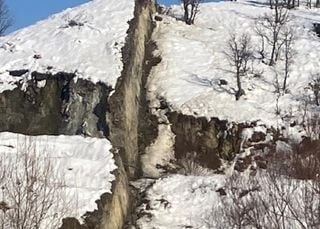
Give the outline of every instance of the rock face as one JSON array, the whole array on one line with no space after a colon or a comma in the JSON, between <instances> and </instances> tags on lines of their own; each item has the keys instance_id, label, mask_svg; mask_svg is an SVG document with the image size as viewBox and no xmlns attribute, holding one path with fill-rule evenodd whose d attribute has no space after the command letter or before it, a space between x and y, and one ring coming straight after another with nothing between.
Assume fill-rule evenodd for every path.
<instances>
[{"instance_id":1,"label":"rock face","mask_svg":"<svg viewBox=\"0 0 320 229\"><path fill-rule=\"evenodd\" d=\"M140 122L142 118L147 122L148 117L145 116L148 109L145 105L145 84L147 75L146 68L150 46L149 45L153 29L153 24L152 15L155 11L155 4L154 0L136 0L134 18L131 22L125 47L123 49L123 54L124 68L121 76L118 80L116 85L115 92L109 99L110 109L109 119L110 135L110 139L114 148L119 152L119 156L116 155L116 159L118 168L116 172L116 179L113 185L113 195L107 200L100 229L121 229L126 221L130 221L130 213L134 207L132 203L135 198L129 185L129 180L138 176L140 168L140 157L139 153L140 147L141 127Z\"/></svg>"},{"instance_id":2,"label":"rock face","mask_svg":"<svg viewBox=\"0 0 320 229\"><path fill-rule=\"evenodd\" d=\"M130 23L130 28L128 33L128 37L126 45L123 50L124 69L116 85L115 92L110 99L110 125L111 133L110 138L112 143L119 151L129 177L135 177L139 172L139 144L139 121L141 116L144 116L140 112L140 108L143 104L142 99L144 87L143 82L145 62L146 62L147 45L151 38L153 27L152 15L155 11L155 4L153 0L136 0L135 17Z\"/></svg>"},{"instance_id":3,"label":"rock face","mask_svg":"<svg viewBox=\"0 0 320 229\"><path fill-rule=\"evenodd\" d=\"M209 122L205 117L197 117L185 115L176 112L167 113L170 123L173 125L171 127L173 132L176 136L175 141L175 157L179 160L188 157L188 154L195 154L194 158L199 165L213 169L218 169L221 165L221 159L229 160L233 159L235 154L239 152L241 143L240 134L241 133L237 126L230 128L227 127L228 122L212 118Z\"/></svg>"},{"instance_id":4,"label":"rock face","mask_svg":"<svg viewBox=\"0 0 320 229\"><path fill-rule=\"evenodd\" d=\"M61 72L54 75L32 72L32 79L24 84L20 84L17 88L11 91L5 91L0 94L0 131L7 131L32 135L48 134L53 135L64 134L68 135L81 134L97 137L108 136L109 132L106 122L106 115L108 108L107 98L111 90L111 88L103 84L94 84L89 81L80 79L76 81L74 79L75 75L72 73L67 73ZM43 83L45 86L38 86ZM25 90L21 88L26 86Z\"/></svg>"}]
</instances>

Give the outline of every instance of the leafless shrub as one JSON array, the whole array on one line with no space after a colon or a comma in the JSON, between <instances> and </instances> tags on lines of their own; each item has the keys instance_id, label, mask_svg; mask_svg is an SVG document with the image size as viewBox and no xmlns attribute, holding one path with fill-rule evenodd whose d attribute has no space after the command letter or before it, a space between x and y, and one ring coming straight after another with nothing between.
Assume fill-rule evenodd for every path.
<instances>
[{"instance_id":1,"label":"leafless shrub","mask_svg":"<svg viewBox=\"0 0 320 229\"><path fill-rule=\"evenodd\" d=\"M180 169L179 172L180 173L184 175L193 175L198 176L209 175L210 173L211 172L207 169L199 165L196 161L196 152L187 154L187 156L179 160Z\"/></svg>"},{"instance_id":2,"label":"leafless shrub","mask_svg":"<svg viewBox=\"0 0 320 229\"><path fill-rule=\"evenodd\" d=\"M261 188L258 182L252 177L246 178L240 175L235 174L228 179L225 187L227 191L228 198L223 200L223 209L221 209L223 213L224 225L228 228L244 228L248 227L253 226L257 228L261 228L260 215L264 213L264 209L261 203L260 199L256 198L256 192L259 192Z\"/></svg>"},{"instance_id":3,"label":"leafless shrub","mask_svg":"<svg viewBox=\"0 0 320 229\"><path fill-rule=\"evenodd\" d=\"M223 207L218 210L222 211L224 221L223 224L226 228L254 228L258 229L275 228L283 229L290 228L317 228L315 227L306 227L306 219L302 218L303 213L304 214L309 217L311 222L315 216L310 217L311 210L316 213L317 209L313 207L307 214L300 206L310 206L311 201L304 199L299 194L304 187L294 180L285 178L276 173L271 173L269 172L258 178L253 176L252 181L245 181L238 176L231 182L235 185L229 188L228 197L223 200ZM306 185L305 194L310 200L316 198L310 186L305 182ZM304 201L304 204L297 205L298 201ZM229 179L227 183L231 183ZM252 182L255 186L251 186Z\"/></svg>"},{"instance_id":4,"label":"leafless shrub","mask_svg":"<svg viewBox=\"0 0 320 229\"><path fill-rule=\"evenodd\" d=\"M222 207L214 212L216 215L221 212L220 218L209 225L222 225L226 228L254 228L258 229L273 228L283 229L290 228L317 229L320 225L320 162L320 141L311 141L310 139L296 146L292 146L292 150L270 153L268 160L268 168L265 172L261 172L256 176L247 177L240 174L235 174L228 178L224 188L228 195L222 199ZM222 218L223 222L219 223Z\"/></svg>"},{"instance_id":5,"label":"leafless shrub","mask_svg":"<svg viewBox=\"0 0 320 229\"><path fill-rule=\"evenodd\" d=\"M30 138L18 143L19 147L16 153L2 154L0 160L0 174L5 174L0 181L0 185L1 189L0 196L1 201L0 206L0 227L3 229L26 229L57 228L60 226L62 218L67 212L69 207L65 197L65 186L62 179L53 170L52 162L47 156L47 152L37 152L37 147L34 141Z\"/></svg>"},{"instance_id":6,"label":"leafless shrub","mask_svg":"<svg viewBox=\"0 0 320 229\"><path fill-rule=\"evenodd\" d=\"M229 61L231 66L235 68L235 74L237 82L237 91L235 96L237 101L238 99L239 101L240 96L244 95L245 93L243 89L242 88L241 81L241 77L246 74L248 70L247 65L249 60L252 58L253 54L251 45L251 41L249 35L245 34L241 34L238 39L235 34L231 34L227 44L228 47L226 52L225 53Z\"/></svg>"},{"instance_id":7,"label":"leafless shrub","mask_svg":"<svg viewBox=\"0 0 320 229\"><path fill-rule=\"evenodd\" d=\"M313 140L309 138L305 138L300 144L293 145L290 153L290 157L286 159L288 166L285 167L286 174L288 182L295 183L294 188L297 190L291 195L289 200L285 200L288 204L288 208L291 219L298 224L300 228L319 228L320 224L320 181L319 177L320 171L320 140ZM296 181L292 182L294 178Z\"/></svg>"},{"instance_id":8,"label":"leafless shrub","mask_svg":"<svg viewBox=\"0 0 320 229\"><path fill-rule=\"evenodd\" d=\"M301 181L301 190L293 197L293 201L294 205L291 205L289 209L292 214L294 219L298 222L301 228L310 229L316 229L320 227L320 201L319 182L317 182L313 181Z\"/></svg>"},{"instance_id":9,"label":"leafless shrub","mask_svg":"<svg viewBox=\"0 0 320 229\"><path fill-rule=\"evenodd\" d=\"M269 170L263 178L264 186L266 188L266 192L267 198L264 199L263 204L269 207L266 213L267 224L271 225L271 228L284 228L282 229L293 227L291 226L296 224L294 223L290 212L289 207L293 205L292 201L298 187L293 179L291 179L280 173L276 170ZM281 168L281 173L284 170ZM263 199L264 197L259 196Z\"/></svg>"},{"instance_id":10,"label":"leafless shrub","mask_svg":"<svg viewBox=\"0 0 320 229\"><path fill-rule=\"evenodd\" d=\"M267 189L269 194L268 201L271 209L277 208L277 211L269 211L269 213L275 214L271 217L276 220L278 216L277 224L281 223L280 227L275 225L275 228L318 228L320 220L320 194L319 190L320 158L320 142L311 140L310 138L305 138L300 144L291 144L291 150L287 149L286 151L274 152L269 159L269 164L267 173L262 181Z\"/></svg>"}]
</instances>

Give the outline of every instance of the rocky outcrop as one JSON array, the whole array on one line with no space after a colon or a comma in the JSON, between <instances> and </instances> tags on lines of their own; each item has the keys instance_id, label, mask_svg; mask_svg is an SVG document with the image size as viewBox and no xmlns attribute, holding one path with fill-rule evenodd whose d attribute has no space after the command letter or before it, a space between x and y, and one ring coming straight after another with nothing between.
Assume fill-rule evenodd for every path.
<instances>
[{"instance_id":1,"label":"rocky outcrop","mask_svg":"<svg viewBox=\"0 0 320 229\"><path fill-rule=\"evenodd\" d=\"M230 160L234 158L235 154L240 151L241 137L240 139L241 129L236 125L228 127L228 122L214 118L208 120L204 117L196 117L174 112L167 113L167 115L170 122L172 131L176 135L175 142L175 155L176 159L183 159L188 157L188 154L192 154L193 159L202 166L213 169L218 169L221 165L221 159Z\"/></svg>"},{"instance_id":2,"label":"rocky outcrop","mask_svg":"<svg viewBox=\"0 0 320 229\"><path fill-rule=\"evenodd\" d=\"M111 88L101 83L95 84L89 81L81 79L74 80L75 74L71 73L61 72L53 75L49 73L32 72L32 79L26 82L21 81L15 89L6 91L0 94L0 131L7 131L32 135L39 135L44 134L57 135L61 134L70 135L81 134L89 136L99 137L108 136L109 132L106 122L106 116L108 109L107 99L111 90ZM17 74L22 71L13 71Z\"/></svg>"}]
</instances>

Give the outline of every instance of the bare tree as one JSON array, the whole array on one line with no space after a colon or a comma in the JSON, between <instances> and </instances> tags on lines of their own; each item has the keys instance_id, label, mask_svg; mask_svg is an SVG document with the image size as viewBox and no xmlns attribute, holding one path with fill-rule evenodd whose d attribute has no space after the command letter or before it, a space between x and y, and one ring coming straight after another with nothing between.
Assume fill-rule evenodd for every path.
<instances>
[{"instance_id":1,"label":"bare tree","mask_svg":"<svg viewBox=\"0 0 320 229\"><path fill-rule=\"evenodd\" d=\"M259 49L258 52L260 55L261 60L264 61L265 57L266 57L265 54L266 43L265 39L266 40L265 36L264 27L263 27L259 24L261 23L258 19L255 23L255 31L258 36L259 36L260 40L260 44L261 44Z\"/></svg>"},{"instance_id":2,"label":"bare tree","mask_svg":"<svg viewBox=\"0 0 320 229\"><path fill-rule=\"evenodd\" d=\"M235 34L231 34L227 44L228 46L227 50L225 53L230 63L235 69L235 73L237 81L237 91L235 95L237 101L240 97L245 94L244 90L242 88L241 81L241 77L246 74L248 70L247 65L249 60L252 58L253 54L251 45L251 41L249 35L245 34L241 34L239 38L237 38Z\"/></svg>"},{"instance_id":3,"label":"bare tree","mask_svg":"<svg viewBox=\"0 0 320 229\"><path fill-rule=\"evenodd\" d=\"M219 209L222 213L222 217L224 220L224 228L253 228L262 229L265 222L263 216L266 214L265 209L261 201L256 194L260 191L261 187L257 180L253 177L246 178L239 174L235 174L227 179L225 187L227 191L228 198L223 200L223 208Z\"/></svg>"},{"instance_id":4,"label":"bare tree","mask_svg":"<svg viewBox=\"0 0 320 229\"><path fill-rule=\"evenodd\" d=\"M310 181L303 180L305 181L300 181L301 185L301 192L298 192L297 195L293 196L293 200L290 205L289 208L292 215L295 220L298 221L301 228L310 229L315 229L320 228L320 202L319 181L312 180ZM295 203L294 206L292 203Z\"/></svg>"},{"instance_id":5,"label":"bare tree","mask_svg":"<svg viewBox=\"0 0 320 229\"><path fill-rule=\"evenodd\" d=\"M280 0L273 0L275 1L270 1L270 5L272 10L272 14L266 14L259 18L256 23L256 30L257 34L261 37L263 44L263 48L265 42L271 47L269 65L271 66L275 64L278 60L281 47L283 43L280 38L281 34L285 27L285 26L290 20L286 6L284 1Z\"/></svg>"},{"instance_id":6,"label":"bare tree","mask_svg":"<svg viewBox=\"0 0 320 229\"><path fill-rule=\"evenodd\" d=\"M0 36L2 36L5 32L11 25L11 20L9 14L9 12L4 0L0 0Z\"/></svg>"},{"instance_id":7,"label":"bare tree","mask_svg":"<svg viewBox=\"0 0 320 229\"><path fill-rule=\"evenodd\" d=\"M194 24L194 21L199 11L199 6L202 1L203 0L181 0L183 4L184 10L184 21L189 25Z\"/></svg>"}]
</instances>

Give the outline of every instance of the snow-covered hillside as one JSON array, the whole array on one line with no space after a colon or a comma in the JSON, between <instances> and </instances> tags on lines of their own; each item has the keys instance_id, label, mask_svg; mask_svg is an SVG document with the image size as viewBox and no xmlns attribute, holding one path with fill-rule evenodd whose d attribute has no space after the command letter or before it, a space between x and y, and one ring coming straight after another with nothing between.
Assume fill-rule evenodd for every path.
<instances>
[{"instance_id":1,"label":"snow-covered hillside","mask_svg":"<svg viewBox=\"0 0 320 229\"><path fill-rule=\"evenodd\" d=\"M223 175L205 176L189 176L175 175L157 180L155 184L148 190L147 195L150 201L146 204L143 204L138 211L148 209L145 211L153 216L148 218L148 213L137 222L139 226L144 229L155 228L160 229L200 228L204 228L212 213L213 208L218 208L221 203L218 191L224 185L225 179Z\"/></svg>"},{"instance_id":2,"label":"snow-covered hillside","mask_svg":"<svg viewBox=\"0 0 320 229\"><path fill-rule=\"evenodd\" d=\"M95 82L101 81L111 86L115 85L117 79L120 75L122 70L121 51L125 41L126 33L129 27L128 21L133 18L134 5L134 1L122 0L95 0L75 8L65 10L64 12L50 16L49 18L34 25L11 34L0 39L0 55L1 59L0 78L0 92L8 89L12 89L16 87L15 82L22 79L10 76L8 71L26 69L30 72L35 71L43 73L55 73L61 71L72 73L76 73L78 77L91 80ZM25 76L31 79L27 73Z\"/></svg>"},{"instance_id":3,"label":"snow-covered hillside","mask_svg":"<svg viewBox=\"0 0 320 229\"><path fill-rule=\"evenodd\" d=\"M315 74L319 73L320 43L319 37L312 31L314 23L320 23L320 9L308 9L304 6L289 11L292 19L289 23L295 34L295 40L293 45L294 56L288 81L288 90L280 96L277 104L277 93L275 93L275 82L276 74L282 81L283 67L281 60L276 66L270 66L257 57L260 44L259 36L255 33L255 24L258 17L271 12L270 7L263 1L240 1L234 2L202 3L194 25L190 26L183 23L183 6L172 6L166 15L159 15L164 19L158 21L154 36L158 49L155 54L160 56L162 60L152 71L148 83L148 95L151 102L151 107L159 108L159 100L168 102L171 111L179 111L186 115L203 116L237 123L257 121L263 125L277 127L284 126L289 128L289 134L295 134L298 128L300 132L299 136L305 133L297 124L292 130L289 124L300 123L304 112L308 112L305 108L306 102L316 112L320 111L318 107L309 103L313 95L309 84ZM225 185L233 169L227 171L225 175L193 176L171 175L155 180L153 185L148 184L146 193L141 196L147 197L137 211L141 216L137 224L144 229L200 228L204 229L215 228L236 228L236 223L232 226L225 223L238 213L234 206L241 197L237 196L234 201L230 199L231 195ZM242 78L243 88L246 94L236 102L235 98L236 80L234 71L225 54L229 37L233 33L238 36L243 33L248 34L251 39L255 57L249 64L250 69L247 75ZM292 209L305 205L303 197L308 186L304 184L304 190L300 189L300 180L295 186L291 184L292 180L288 181L279 176L273 185L262 172L262 177L255 177L261 184L252 189L254 193L259 193L267 204L273 204L267 197L275 195L277 182L281 183L281 192L292 197ZM302 217L301 209L294 212L286 212L285 226L280 228L304 228L308 221ZM247 180L243 184L235 183L228 188L230 192L243 189L247 191L252 188ZM225 219L220 213L229 208L231 209ZM291 214L296 213L302 222L301 226ZM242 132L242 140L246 140L246 131L252 132L248 129ZM255 201L254 194L249 194L248 201ZM258 215L257 219L263 222L266 216ZM260 228L275 228L269 223ZM161 109L156 109L159 118L162 114ZM161 147L162 152L166 152L168 147ZM274 211L276 216L280 210L276 207ZM246 228L259 228L248 224ZM246 180L250 178L244 173ZM280 112L277 115L277 105ZM281 161L280 166L286 164ZM251 207L244 204L242 207ZM140 184L146 182L142 180ZM267 211L272 212L271 208Z\"/></svg>"},{"instance_id":4,"label":"snow-covered hillside","mask_svg":"<svg viewBox=\"0 0 320 229\"><path fill-rule=\"evenodd\" d=\"M168 16L164 16L164 20L158 23L154 37L157 43L162 62L154 68L149 85L151 99L157 97L164 97L174 109L184 113L198 116L213 117L230 121L241 122L259 120L266 124L276 127L284 125L283 117L291 117L290 123L302 114L301 107L303 97L313 93L307 89L312 75L319 72L320 40L312 30L312 23L320 22L320 9L307 9L303 6L289 12L292 18L290 25L295 31L295 41L293 47L295 53L288 83L289 92L279 98L280 115L276 115L276 102L277 96L274 85L276 72L282 77L283 64L273 67L262 63L259 59L249 62L249 70L248 75L243 77L242 82L246 95L241 97L239 101L235 100L236 79L234 75L234 71L225 55L230 34L234 33L238 35L245 33L251 37L252 45L257 58L257 52L260 46L260 38L255 32L255 19L267 13L271 13L270 7L262 2L240 1L236 2L223 2L202 4L194 25L188 26L183 21L178 19L183 17L183 8L179 6L172 6ZM220 85L221 80L225 80L228 85Z\"/></svg>"},{"instance_id":5,"label":"snow-covered hillside","mask_svg":"<svg viewBox=\"0 0 320 229\"><path fill-rule=\"evenodd\" d=\"M112 172L116 167L111 151L110 153L111 145L107 139L87 138L79 136L29 136L5 132L0 134L0 163L1 165L0 174L8 172L7 176L0 180L1 187L6 187L0 195L0 199L8 202L9 207L14 206L14 197L9 194L17 192L16 187L13 183L17 179L31 178L31 174L36 173L39 184L35 185L44 188L40 183L45 182L44 178L48 180L46 185L47 191L43 192L39 189L33 190L39 195L45 195L42 193L50 193L53 202L37 204L50 204L50 215L45 216L49 219L48 225L53 222L49 217L56 214L59 220L61 216L75 217L79 218L88 211L92 211L97 208L95 201L98 200L103 193L111 193L111 183L114 179ZM26 158L22 154L28 154L27 159L30 163L26 163ZM28 176L24 169L28 169L30 175ZM55 187L56 191L50 190L50 187ZM44 177L39 173L45 173L48 174ZM14 169L14 173L9 173L10 169ZM38 201L42 200L43 196L39 196ZM24 203L31 208L31 203ZM24 191L20 195L27 195ZM33 212L35 214L34 208L29 210ZM32 171L37 168L39 171ZM24 180L20 182L29 182Z\"/></svg>"},{"instance_id":6,"label":"snow-covered hillside","mask_svg":"<svg viewBox=\"0 0 320 229\"><path fill-rule=\"evenodd\" d=\"M199 176L192 176L173 175L159 179L147 190L144 200L138 211L141 216L137 223L141 229L185 229L189 228L210 229L223 229L244 228L248 229L259 228L267 229L279 227L280 228L292 228L296 229L309 228L318 228L319 224L312 225L312 222L317 222L318 216L309 214L312 212L305 209L307 206L314 211L319 205L319 200L312 190L311 181L289 180L283 177L278 177L276 181L269 175L262 173L253 177L249 177L241 175L237 175L231 178L223 175ZM135 185L144 188L150 181L144 181L136 182ZM279 219L284 219L280 224ZM307 199L305 195L310 195Z\"/></svg>"},{"instance_id":7,"label":"snow-covered hillside","mask_svg":"<svg viewBox=\"0 0 320 229\"><path fill-rule=\"evenodd\" d=\"M318 91L320 95L320 40L312 30L313 23L320 22L320 9L308 9L303 6L289 11L291 20L286 25L294 30L293 55L286 91L276 87L276 80L283 82L284 60L280 57L276 65L268 64L270 47L266 47L264 59L259 53L261 39L255 30L257 18L272 11L263 0L249 1L202 3L194 25L187 25L183 20L183 7L174 6L164 14L155 14L154 1L126 0L94 0L81 6L64 11L34 25L0 38L0 111L3 131L19 132L26 135L7 132L0 133L0 222L9 229L6 211L22 209L30 213L28 206L41 208L43 203L27 205L23 203L44 196L50 198L57 190L59 199L52 201L46 216L54 218L60 225L62 217L74 217L85 223L84 228L190 229L235 228L232 220L237 220L240 207L246 208L240 217L260 214L240 222L239 228L253 228L252 218L262 225L254 228L307 228L297 224L307 225L309 219L305 209L310 209L320 215L319 183L311 181L318 179L320 156L315 154L311 139L303 138L311 149L304 154L295 154L303 147L290 139L293 135L301 140L308 130L320 138L319 115L314 126L305 125L309 115L319 111L310 83L315 75L319 73ZM240 78L245 94L236 101L237 84L234 70L227 59L228 39L233 34L237 37L247 33L252 41L253 55L248 63L249 70ZM313 166L311 176L299 177L296 168L309 170L307 162ZM38 228L55 228L47 217ZM275 218L278 224L280 211L284 226L270 226ZM311 189L314 198L305 206L305 199ZM127 40L126 61L122 61L122 49ZM15 190L27 197L15 202L17 196ZM111 195L98 202L101 195L113 191ZM47 78L62 71L53 82ZM39 81L33 79L35 71L40 73ZM273 208L279 198L282 204ZM283 193L290 194L291 199L284 197ZM30 127L36 126L34 136ZM82 215L88 211L94 212L88 215ZM249 203L255 205L248 210Z\"/></svg>"}]
</instances>

